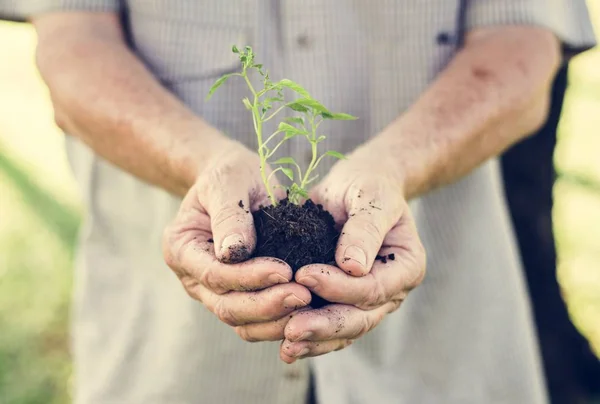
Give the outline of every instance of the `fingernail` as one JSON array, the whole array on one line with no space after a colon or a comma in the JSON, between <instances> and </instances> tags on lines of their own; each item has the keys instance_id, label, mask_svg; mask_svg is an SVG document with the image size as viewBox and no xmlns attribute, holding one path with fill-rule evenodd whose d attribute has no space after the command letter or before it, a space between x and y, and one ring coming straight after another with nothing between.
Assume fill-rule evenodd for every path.
<instances>
[{"instance_id":1,"label":"fingernail","mask_svg":"<svg viewBox=\"0 0 600 404\"><path fill-rule=\"evenodd\" d=\"M303 333L302 333L298 339L295 341L303 341L308 340L313 336L313 332L311 331L307 331Z\"/></svg>"},{"instance_id":2,"label":"fingernail","mask_svg":"<svg viewBox=\"0 0 600 404\"><path fill-rule=\"evenodd\" d=\"M304 348L294 355L294 357L301 357L309 353L309 351L310 351L308 347L306 347Z\"/></svg>"},{"instance_id":3,"label":"fingernail","mask_svg":"<svg viewBox=\"0 0 600 404\"><path fill-rule=\"evenodd\" d=\"M307 305L307 303L298 298L295 294L290 294L284 299L283 303L286 308L294 307L295 308L303 307Z\"/></svg>"},{"instance_id":4,"label":"fingernail","mask_svg":"<svg viewBox=\"0 0 600 404\"><path fill-rule=\"evenodd\" d=\"M345 259L349 259L355 261L361 265L361 266L366 267L366 256L365 252L361 249L355 246L350 246L346 248L344 255Z\"/></svg>"},{"instance_id":5,"label":"fingernail","mask_svg":"<svg viewBox=\"0 0 600 404\"><path fill-rule=\"evenodd\" d=\"M232 234L230 235L225 237L222 242L221 245L221 250L224 250L231 247L243 245L244 241L243 237L239 234Z\"/></svg>"},{"instance_id":6,"label":"fingernail","mask_svg":"<svg viewBox=\"0 0 600 404\"><path fill-rule=\"evenodd\" d=\"M317 286L318 284L318 282L314 277L310 276L306 276L299 279L298 278L298 283L299 283L309 288L313 288Z\"/></svg>"},{"instance_id":7,"label":"fingernail","mask_svg":"<svg viewBox=\"0 0 600 404\"><path fill-rule=\"evenodd\" d=\"M268 276L268 280L272 285L284 283L289 283L289 280L287 279L283 276L279 274L275 273Z\"/></svg>"}]
</instances>

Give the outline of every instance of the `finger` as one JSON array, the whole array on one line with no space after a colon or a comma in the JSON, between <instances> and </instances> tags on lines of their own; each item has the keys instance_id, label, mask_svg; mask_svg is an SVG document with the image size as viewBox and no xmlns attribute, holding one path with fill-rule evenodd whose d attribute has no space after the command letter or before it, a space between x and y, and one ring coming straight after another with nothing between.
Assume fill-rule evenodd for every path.
<instances>
[{"instance_id":1,"label":"finger","mask_svg":"<svg viewBox=\"0 0 600 404\"><path fill-rule=\"evenodd\" d=\"M389 190L383 188L381 184L375 182L364 186L351 186L346 195L345 205L348 210L348 220L343 227L336 250L336 261L339 267L353 276L361 276L369 273L386 235L401 216L400 206L401 194L395 200L389 197Z\"/></svg>"},{"instance_id":2,"label":"finger","mask_svg":"<svg viewBox=\"0 0 600 404\"><path fill-rule=\"evenodd\" d=\"M400 302L396 301L392 301L372 310L362 310L353 306L336 304L322 309L299 313L291 319L286 326L285 331L285 338L291 342L308 341L314 342L345 339L356 339L370 331L378 325L385 315L395 310L399 307Z\"/></svg>"},{"instance_id":3,"label":"finger","mask_svg":"<svg viewBox=\"0 0 600 404\"><path fill-rule=\"evenodd\" d=\"M231 292L224 295L218 295L201 286L194 289L191 293L222 321L231 326L238 326L247 324L274 321L279 319L298 309L307 305L310 301L310 293L304 286L293 283L283 285L279 285L257 292Z\"/></svg>"},{"instance_id":4,"label":"finger","mask_svg":"<svg viewBox=\"0 0 600 404\"><path fill-rule=\"evenodd\" d=\"M337 339L328 341L310 342L306 341L300 342L291 342L287 340L283 341L280 347L280 358L287 363L292 363L296 360L308 357L312 357L343 349L352 344L353 340L343 339Z\"/></svg>"},{"instance_id":5,"label":"finger","mask_svg":"<svg viewBox=\"0 0 600 404\"><path fill-rule=\"evenodd\" d=\"M209 239L207 234L194 230L187 230L182 233L176 226L166 229L164 238L163 250L166 263L180 278L189 277L218 294L222 294L231 291L246 291L263 289L276 284L289 282L292 278L292 271L288 264L276 258L255 258L241 263L228 265L221 262L214 256L214 245Z\"/></svg>"},{"instance_id":6,"label":"finger","mask_svg":"<svg viewBox=\"0 0 600 404\"><path fill-rule=\"evenodd\" d=\"M270 341L279 341L284 339L284 329L290 319L298 313L306 309L305 308L294 311L279 320L262 323L256 323L239 326L235 328L236 333L244 340L249 342Z\"/></svg>"},{"instance_id":7,"label":"finger","mask_svg":"<svg viewBox=\"0 0 600 404\"><path fill-rule=\"evenodd\" d=\"M230 165L224 165L211 172L197 185L199 198L211 221L211 228L215 245L215 252L218 259L226 263L235 263L243 261L250 257L255 247L256 237L250 206L250 194L253 188L253 182L238 173Z\"/></svg>"},{"instance_id":8,"label":"finger","mask_svg":"<svg viewBox=\"0 0 600 404\"><path fill-rule=\"evenodd\" d=\"M421 283L425 275L426 262L424 250L416 234L410 225L405 225L402 221L394 227L386 237L383 248L378 252L384 259L376 260L371 271L363 277L357 277L349 275L342 270L335 267L322 264L315 264L306 266L297 271L295 277L296 281L305 286L318 295L329 301L357 306L363 309L371 309L379 306L390 300L404 300L408 292Z\"/></svg>"}]
</instances>

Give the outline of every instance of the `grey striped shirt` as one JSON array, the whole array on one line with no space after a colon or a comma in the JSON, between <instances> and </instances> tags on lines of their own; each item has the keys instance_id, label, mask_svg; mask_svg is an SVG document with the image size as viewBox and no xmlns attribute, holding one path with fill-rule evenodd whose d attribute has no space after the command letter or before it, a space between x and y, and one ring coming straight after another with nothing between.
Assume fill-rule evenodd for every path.
<instances>
[{"instance_id":1,"label":"grey striped shirt","mask_svg":"<svg viewBox=\"0 0 600 404\"><path fill-rule=\"evenodd\" d=\"M69 157L88 208L77 261L73 324L75 372L75 402L89 404L304 403L310 367L315 371L318 401L326 404L373 403L546 403L547 399L520 264L506 210L496 160L492 160L457 183L431 193L411 203L428 256L428 276L397 312L385 319L380 326L347 349L287 366L278 360L278 343L249 344L240 340L231 329L190 298L164 264L159 246L162 230L176 212L179 200L116 169L77 141L68 138ZM477 27L504 24L534 24L552 29L568 48L577 49L593 44L593 35L583 0L472 0L465 4L460 0L324 0L0 0L0 15L17 18L50 10L71 9L123 12L128 20L127 31L135 50L160 81L209 122L253 148L249 118L240 100L246 94L242 83L228 82L207 105L203 100L214 78L238 66L229 50L232 44L251 44L274 78L288 77L300 83L330 108L362 117L349 134L345 125L327 128L329 147L346 153L383 128L414 101L455 54L459 32ZM284 153L306 161L307 151L302 143L290 142Z\"/></svg>"}]
</instances>

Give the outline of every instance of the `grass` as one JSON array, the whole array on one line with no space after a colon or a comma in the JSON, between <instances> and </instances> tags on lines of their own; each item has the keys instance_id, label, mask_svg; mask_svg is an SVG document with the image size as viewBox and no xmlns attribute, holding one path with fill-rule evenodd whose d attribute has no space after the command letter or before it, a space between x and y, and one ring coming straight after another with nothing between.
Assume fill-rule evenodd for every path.
<instances>
[{"instance_id":1,"label":"grass","mask_svg":"<svg viewBox=\"0 0 600 404\"><path fill-rule=\"evenodd\" d=\"M0 404L56 404L69 402L69 388L71 368L68 346L68 327L70 292L72 285L73 247L81 210L73 179L68 171L62 135L54 125L48 95L34 67L33 52L36 37L29 26L0 22L0 61L11 61L0 66L0 217ZM556 167L562 174L556 186L555 227L560 260L558 274L574 322L600 352L600 204L600 72L600 50L593 50L576 58L572 65L571 83L559 132L559 144L556 155ZM600 29L600 2L590 2L591 8Z\"/></svg>"}]
</instances>

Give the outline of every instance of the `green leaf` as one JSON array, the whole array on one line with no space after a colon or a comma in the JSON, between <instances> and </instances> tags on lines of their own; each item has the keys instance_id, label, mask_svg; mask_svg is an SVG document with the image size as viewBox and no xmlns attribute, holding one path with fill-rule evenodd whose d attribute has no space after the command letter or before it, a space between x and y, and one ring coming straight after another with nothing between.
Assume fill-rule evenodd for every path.
<instances>
[{"instance_id":1,"label":"green leaf","mask_svg":"<svg viewBox=\"0 0 600 404\"><path fill-rule=\"evenodd\" d=\"M324 141L326 138L326 136L324 135L322 135L320 136L316 139L317 144L318 143Z\"/></svg>"},{"instance_id":2,"label":"green leaf","mask_svg":"<svg viewBox=\"0 0 600 404\"><path fill-rule=\"evenodd\" d=\"M339 159L346 159L346 156L336 151L327 151L325 154L332 157Z\"/></svg>"},{"instance_id":3,"label":"green leaf","mask_svg":"<svg viewBox=\"0 0 600 404\"><path fill-rule=\"evenodd\" d=\"M301 96L306 98L310 98L310 95L303 87L296 83L288 79L283 79L277 83L278 86L282 86L290 89L301 95Z\"/></svg>"},{"instance_id":4,"label":"green leaf","mask_svg":"<svg viewBox=\"0 0 600 404\"><path fill-rule=\"evenodd\" d=\"M285 118L285 121L292 123L295 123L300 125L304 125L304 118L300 117L287 117L289 118Z\"/></svg>"},{"instance_id":5,"label":"green leaf","mask_svg":"<svg viewBox=\"0 0 600 404\"><path fill-rule=\"evenodd\" d=\"M354 120L358 119L358 118L349 114L343 113L337 113L323 112L320 114L324 119L341 120Z\"/></svg>"},{"instance_id":6,"label":"green leaf","mask_svg":"<svg viewBox=\"0 0 600 404\"><path fill-rule=\"evenodd\" d=\"M230 74L228 74L224 75L215 81L215 82L210 89L206 98L206 100L209 100L216 90L227 81L227 79L233 75L231 72Z\"/></svg>"},{"instance_id":7,"label":"green leaf","mask_svg":"<svg viewBox=\"0 0 600 404\"><path fill-rule=\"evenodd\" d=\"M281 171L292 181L294 180L294 175L293 170L289 168L285 168L281 167Z\"/></svg>"},{"instance_id":8,"label":"green leaf","mask_svg":"<svg viewBox=\"0 0 600 404\"><path fill-rule=\"evenodd\" d=\"M292 157L284 157L280 158L271 164L293 164L293 165L297 164L295 161Z\"/></svg>"},{"instance_id":9,"label":"green leaf","mask_svg":"<svg viewBox=\"0 0 600 404\"><path fill-rule=\"evenodd\" d=\"M278 130L283 132L290 133L302 134L306 133L306 132L295 127L285 122L280 122L279 127L278 125Z\"/></svg>"},{"instance_id":10,"label":"green leaf","mask_svg":"<svg viewBox=\"0 0 600 404\"><path fill-rule=\"evenodd\" d=\"M232 48L232 52L238 54L239 52L239 50L236 45L233 45Z\"/></svg>"},{"instance_id":11,"label":"green leaf","mask_svg":"<svg viewBox=\"0 0 600 404\"><path fill-rule=\"evenodd\" d=\"M262 70L263 65L261 64L255 64L254 67L260 70L261 68Z\"/></svg>"},{"instance_id":12,"label":"green leaf","mask_svg":"<svg viewBox=\"0 0 600 404\"><path fill-rule=\"evenodd\" d=\"M334 113L332 119L337 120L354 120L358 119L358 118L352 115L344 113Z\"/></svg>"},{"instance_id":13,"label":"green leaf","mask_svg":"<svg viewBox=\"0 0 600 404\"><path fill-rule=\"evenodd\" d=\"M287 140L292 138L296 136L298 136L303 134L305 133L288 132L286 132L284 138L284 140Z\"/></svg>"},{"instance_id":14,"label":"green leaf","mask_svg":"<svg viewBox=\"0 0 600 404\"><path fill-rule=\"evenodd\" d=\"M301 98L292 102L292 104L296 104L301 105L308 108L311 108L320 113L330 113L327 109L327 108L317 101L311 98Z\"/></svg>"},{"instance_id":15,"label":"green leaf","mask_svg":"<svg viewBox=\"0 0 600 404\"><path fill-rule=\"evenodd\" d=\"M308 196L308 192L299 186L295 183L291 185L290 191L291 191L305 198L309 197Z\"/></svg>"},{"instance_id":16,"label":"green leaf","mask_svg":"<svg viewBox=\"0 0 600 404\"><path fill-rule=\"evenodd\" d=\"M245 106L248 110L251 110L252 108L252 106L248 98L247 97L243 99L243 102Z\"/></svg>"},{"instance_id":17,"label":"green leaf","mask_svg":"<svg viewBox=\"0 0 600 404\"><path fill-rule=\"evenodd\" d=\"M293 102L286 105L294 111L301 112L308 112L308 108L307 108L301 104L300 104Z\"/></svg>"}]
</instances>

